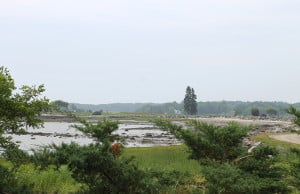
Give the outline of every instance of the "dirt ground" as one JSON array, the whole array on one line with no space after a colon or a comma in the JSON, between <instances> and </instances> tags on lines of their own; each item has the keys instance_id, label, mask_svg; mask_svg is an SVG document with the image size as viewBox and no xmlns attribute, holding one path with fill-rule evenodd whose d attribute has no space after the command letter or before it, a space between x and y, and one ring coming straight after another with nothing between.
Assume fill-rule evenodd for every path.
<instances>
[{"instance_id":1,"label":"dirt ground","mask_svg":"<svg viewBox=\"0 0 300 194\"><path fill-rule=\"evenodd\" d=\"M199 117L197 118L190 118L193 119L197 119L198 121L219 125L223 125L229 122L233 121L239 123L243 125L249 125L253 126L253 128L257 133L262 132L266 132L271 133L270 137L279 140L293 143L300 144L300 135L298 135L294 133L290 133L292 129L293 130L300 130L300 128L295 125L292 121L288 120L277 120L253 118L243 119L245 118L238 118L216 117ZM69 119L71 118L64 116L48 116L47 115L46 120L51 122L56 121L65 121L70 122Z\"/></svg>"},{"instance_id":2,"label":"dirt ground","mask_svg":"<svg viewBox=\"0 0 300 194\"><path fill-rule=\"evenodd\" d=\"M264 119L266 120L258 119L249 119L229 118L225 118L220 117L216 118L196 118L200 121L209 123L214 124L219 124L221 125L227 123L231 121L234 121L244 125L252 125L257 129L260 131L265 132L271 133L270 137L278 140L297 144L300 144L300 135L299 135L295 133L291 133L291 130L299 130L299 126L298 128L292 121L272 120Z\"/></svg>"},{"instance_id":3,"label":"dirt ground","mask_svg":"<svg viewBox=\"0 0 300 194\"><path fill-rule=\"evenodd\" d=\"M278 140L287 142L291 143L300 144L300 135L296 134L292 133L294 134L282 134L270 135L270 137L271 137Z\"/></svg>"}]
</instances>

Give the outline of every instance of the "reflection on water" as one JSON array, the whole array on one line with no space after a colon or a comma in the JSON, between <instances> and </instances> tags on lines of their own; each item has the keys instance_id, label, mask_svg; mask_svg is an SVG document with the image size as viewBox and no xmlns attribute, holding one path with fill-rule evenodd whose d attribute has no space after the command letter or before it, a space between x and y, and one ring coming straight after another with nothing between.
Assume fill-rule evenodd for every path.
<instances>
[{"instance_id":1,"label":"reflection on water","mask_svg":"<svg viewBox=\"0 0 300 194\"><path fill-rule=\"evenodd\" d=\"M27 129L30 134L22 135L11 135L14 141L19 143L21 149L27 151L51 144L61 144L62 142L67 143L75 142L81 145L85 145L93 142L93 139L84 135L83 133L73 128L72 125L75 123L59 122L47 122L44 124L44 128L35 129L31 128ZM174 138L171 134L156 128L150 123L127 123L125 124L119 124L119 129L114 133L119 135L125 137L126 143L125 147L146 147L160 145L169 145L180 144L180 142Z\"/></svg>"}]
</instances>

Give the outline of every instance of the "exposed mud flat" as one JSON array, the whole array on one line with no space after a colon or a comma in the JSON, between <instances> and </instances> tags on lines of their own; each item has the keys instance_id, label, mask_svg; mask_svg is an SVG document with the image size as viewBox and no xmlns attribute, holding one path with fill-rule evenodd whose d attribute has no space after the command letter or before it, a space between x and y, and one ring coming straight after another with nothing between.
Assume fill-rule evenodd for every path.
<instances>
[{"instance_id":1,"label":"exposed mud flat","mask_svg":"<svg viewBox=\"0 0 300 194\"><path fill-rule=\"evenodd\" d=\"M94 142L92 138L85 135L71 126L75 124L71 119L66 122L61 122L61 119L64 120L68 117L59 118L61 117L54 117L53 120L57 120L60 122L47 122L44 124L44 128L35 129L29 128L28 133L23 135L7 134L12 136L14 141L19 142L20 148L27 151L51 144L57 144L75 142L81 145L85 145ZM125 146L130 147L138 147L161 146L174 145L181 144L181 142L168 132L160 130L153 124L146 121L124 120L120 120L119 129L113 133L125 138ZM197 120L212 124L223 125L229 122L234 121L244 125L251 125L253 128L250 133L249 140L250 142L250 136L263 132L274 133L279 133L286 132L297 129L293 123L289 121L272 120L246 119L231 118L215 117L210 118L196 118ZM274 138L287 140L293 143L300 143L300 139L294 134L292 135L284 134L281 136L274 136ZM175 124L186 126L184 122L174 121Z\"/></svg>"},{"instance_id":2,"label":"exposed mud flat","mask_svg":"<svg viewBox=\"0 0 300 194\"><path fill-rule=\"evenodd\" d=\"M65 122L47 122L44 124L44 128L35 129L31 128L28 129L26 134L19 135L13 134L6 134L12 136L14 141L20 145L20 149L28 151L52 144L56 144L67 143L75 142L81 145L85 145L94 142L93 138L85 135L81 132L72 127L75 123ZM169 133L161 130L157 128L152 124L148 122L127 122L119 125L119 129L113 133L125 138L125 147L144 147L157 146L176 145L182 143Z\"/></svg>"},{"instance_id":3,"label":"exposed mud flat","mask_svg":"<svg viewBox=\"0 0 300 194\"><path fill-rule=\"evenodd\" d=\"M180 144L181 142L168 132L163 131L157 128L152 124L151 123L147 123L141 124L143 123L136 124L129 123L125 124L120 124L119 126L119 130L116 131L116 134L125 137L127 147L145 147L159 145L173 145Z\"/></svg>"}]
</instances>

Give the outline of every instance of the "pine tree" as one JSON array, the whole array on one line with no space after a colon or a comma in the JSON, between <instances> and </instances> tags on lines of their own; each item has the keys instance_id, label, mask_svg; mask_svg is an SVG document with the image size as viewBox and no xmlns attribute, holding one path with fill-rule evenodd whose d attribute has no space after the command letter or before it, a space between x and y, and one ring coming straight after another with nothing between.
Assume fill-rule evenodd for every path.
<instances>
[{"instance_id":1,"label":"pine tree","mask_svg":"<svg viewBox=\"0 0 300 194\"><path fill-rule=\"evenodd\" d=\"M188 114L193 115L197 114L197 100L196 102L197 97L195 93L194 89L189 86L186 88L186 92L184 100L184 111Z\"/></svg>"}]
</instances>

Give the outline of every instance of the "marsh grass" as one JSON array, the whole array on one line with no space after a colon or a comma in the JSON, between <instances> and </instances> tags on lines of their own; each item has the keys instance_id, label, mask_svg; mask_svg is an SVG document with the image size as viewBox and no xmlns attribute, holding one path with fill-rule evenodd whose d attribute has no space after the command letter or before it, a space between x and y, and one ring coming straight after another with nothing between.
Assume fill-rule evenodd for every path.
<instances>
[{"instance_id":1,"label":"marsh grass","mask_svg":"<svg viewBox=\"0 0 300 194\"><path fill-rule=\"evenodd\" d=\"M296 148L300 149L300 144L296 144L288 142L277 140L273 138L272 139L269 135L271 134L263 133L261 134L259 134L253 137L254 140L256 141L260 141L267 144L271 146L280 147L282 147L286 149L292 148Z\"/></svg>"},{"instance_id":2,"label":"marsh grass","mask_svg":"<svg viewBox=\"0 0 300 194\"><path fill-rule=\"evenodd\" d=\"M150 169L166 171L170 171L175 170L184 173L199 174L201 169L199 164L197 161L189 159L188 148L184 145L177 145L175 146L162 146L154 147L132 148L127 148L124 150L123 157L127 157L134 156L136 162L141 169Z\"/></svg>"},{"instance_id":3,"label":"marsh grass","mask_svg":"<svg viewBox=\"0 0 300 194\"><path fill-rule=\"evenodd\" d=\"M18 185L27 185L31 187L33 193L74 193L78 192L82 189L84 185L78 183L72 178L72 174L70 170L68 170L67 166L61 166L58 170L54 166L50 166L46 169L40 170L42 169L37 168L32 164L25 164L18 167L12 171L16 177ZM13 169L13 164L5 159L0 157L0 165L5 167L11 170Z\"/></svg>"},{"instance_id":4,"label":"marsh grass","mask_svg":"<svg viewBox=\"0 0 300 194\"><path fill-rule=\"evenodd\" d=\"M159 193L166 194L185 193L189 194L194 193L202 193L203 190L199 189L199 185L203 185L205 181L204 177L201 174L201 167L199 163L195 160L189 159L189 155L187 146L183 145L177 145L173 146L166 146L130 148L125 148L123 152L122 157L134 157L134 161L140 169L144 170L149 173L154 172L163 172L162 176L166 176L174 180L178 181L178 184L174 184L160 191ZM174 171L180 172L178 173L173 174Z\"/></svg>"},{"instance_id":5,"label":"marsh grass","mask_svg":"<svg viewBox=\"0 0 300 194\"><path fill-rule=\"evenodd\" d=\"M42 170L35 168L33 164L27 164L19 167L16 173L16 175L19 179L19 183L29 185L33 185L33 192L37 193L41 193L45 192L50 193L74 193L80 190L81 186L81 184L77 183L72 177L72 173L68 170L67 166L62 166L58 169L54 169L56 168L50 166L46 169Z\"/></svg>"}]
</instances>

